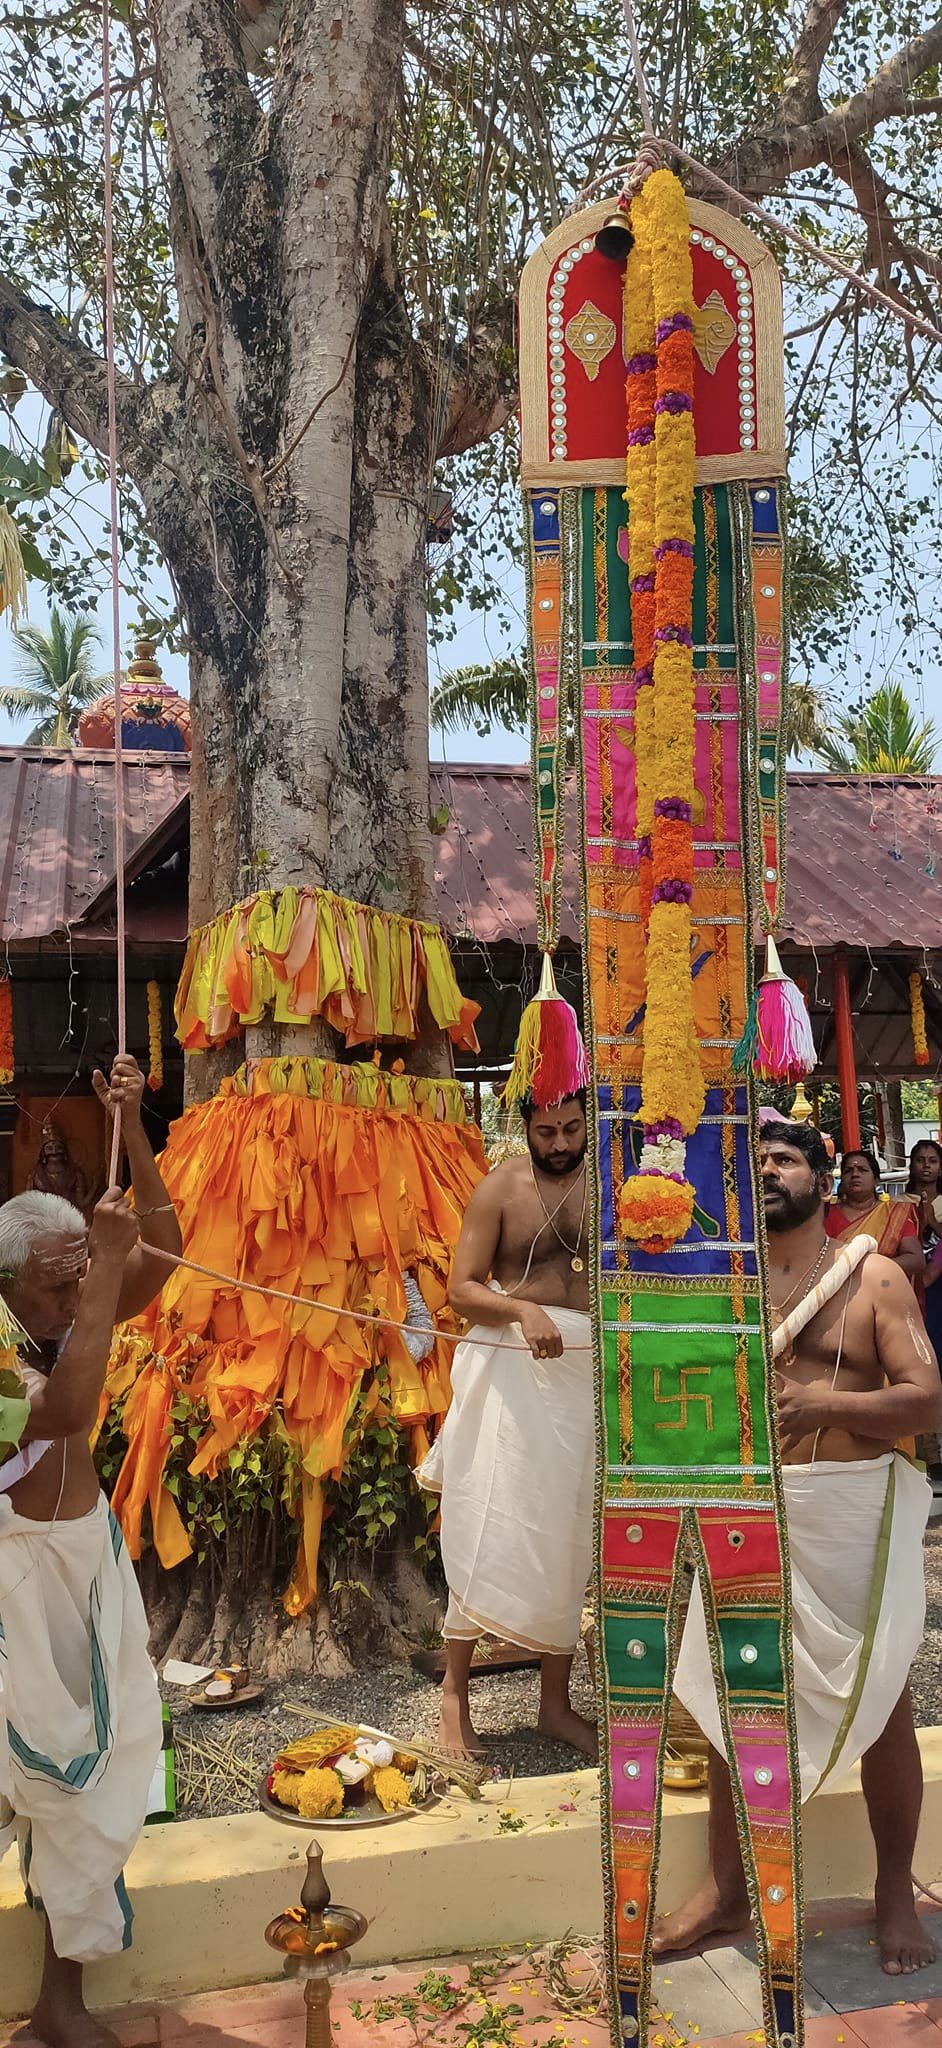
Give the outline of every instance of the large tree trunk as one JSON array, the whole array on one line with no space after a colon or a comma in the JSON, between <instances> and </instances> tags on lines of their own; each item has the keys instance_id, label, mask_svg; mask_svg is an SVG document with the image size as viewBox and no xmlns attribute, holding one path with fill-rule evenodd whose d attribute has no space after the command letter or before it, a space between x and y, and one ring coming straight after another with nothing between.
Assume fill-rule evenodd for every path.
<instances>
[{"instance_id":1,"label":"large tree trunk","mask_svg":"<svg viewBox=\"0 0 942 2048\"><path fill-rule=\"evenodd\" d=\"M179 180L177 268L188 280L190 371L205 387L181 393L186 413L198 405L202 434L180 433L171 492L161 467L140 477L149 518L178 588L187 624L195 735L191 813L191 927L258 887L318 883L386 909L432 915L432 838L429 830L425 543L432 448L431 397L421 350L412 335L394 266L385 212L391 108L401 57L401 8L384 0L298 0L287 22L269 118L245 146L264 165L269 207L234 184L222 208L193 236L194 195ZM187 1565L167 1579L151 1567L155 1651L217 1663L235 1655L274 1675L350 1669L344 1642L404 1654L395 1607L376 1583L368 1611L352 1621L324 1596L302 1623L288 1625L273 1594L274 1552L264 1547L244 1570L236 1553L212 1568ZM307 1029L255 1026L245 1034L248 1055L337 1052L331 1031L316 1019ZM192 1056L188 1099L210 1095L234 1056ZM451 1051L432 1032L416 1052L425 1071L449 1071ZM166 62L169 28L181 34L195 0L172 0L161 41ZM176 80L177 127L199 116L199 99ZM230 254L241 233L237 274Z\"/></svg>"}]
</instances>

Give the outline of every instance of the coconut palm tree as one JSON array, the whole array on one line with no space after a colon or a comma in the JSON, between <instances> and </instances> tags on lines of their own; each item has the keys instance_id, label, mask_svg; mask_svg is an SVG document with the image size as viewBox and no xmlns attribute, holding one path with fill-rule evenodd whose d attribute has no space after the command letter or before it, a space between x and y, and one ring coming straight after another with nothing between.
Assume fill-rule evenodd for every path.
<instances>
[{"instance_id":1,"label":"coconut palm tree","mask_svg":"<svg viewBox=\"0 0 942 2048\"><path fill-rule=\"evenodd\" d=\"M430 693L429 710L430 722L434 729L450 732L470 727L482 738L496 724L509 731L526 730L529 716L527 673L522 656L461 668L444 674Z\"/></svg>"},{"instance_id":2,"label":"coconut palm tree","mask_svg":"<svg viewBox=\"0 0 942 2048\"><path fill-rule=\"evenodd\" d=\"M821 734L814 744L816 752L829 768L839 773L904 774L925 775L932 771L940 738L932 720L920 722L901 685L890 678L876 690L871 698L838 716L833 735Z\"/></svg>"},{"instance_id":3,"label":"coconut palm tree","mask_svg":"<svg viewBox=\"0 0 942 2048\"><path fill-rule=\"evenodd\" d=\"M71 620L53 605L48 629L27 625L15 630L14 637L20 651L18 671L23 680L19 684L0 685L0 709L16 722L33 716L35 722L24 740L26 745L72 746L79 714L105 686L106 679L97 674L92 654L99 637L88 619Z\"/></svg>"}]
</instances>

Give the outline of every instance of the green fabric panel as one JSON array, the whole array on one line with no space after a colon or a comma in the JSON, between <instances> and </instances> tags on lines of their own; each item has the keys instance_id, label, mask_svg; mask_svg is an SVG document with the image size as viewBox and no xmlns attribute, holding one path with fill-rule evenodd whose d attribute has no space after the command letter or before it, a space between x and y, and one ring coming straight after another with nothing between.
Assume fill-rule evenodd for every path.
<instances>
[{"instance_id":1,"label":"green fabric panel","mask_svg":"<svg viewBox=\"0 0 942 2048\"><path fill-rule=\"evenodd\" d=\"M606 556L608 611L608 641L624 643L624 647L612 650L609 659L613 665L627 666L631 659L631 628L628 562L618 553L619 537L623 530L627 533L627 507L621 492L611 488L607 493L606 520Z\"/></svg>"},{"instance_id":2,"label":"green fabric panel","mask_svg":"<svg viewBox=\"0 0 942 2048\"><path fill-rule=\"evenodd\" d=\"M636 1289L632 1296L631 1314L633 1322L667 1325L682 1325L714 1324L728 1327L738 1320L731 1297L727 1293L711 1292L672 1292ZM756 1296L746 1299L744 1318L752 1328L759 1329L759 1305ZM607 1314L617 1314L617 1297L612 1294L605 1297Z\"/></svg>"},{"instance_id":3,"label":"green fabric panel","mask_svg":"<svg viewBox=\"0 0 942 2048\"><path fill-rule=\"evenodd\" d=\"M612 1690L637 1694L639 1690L659 1694L663 1687L666 1664L665 1626L663 1613L626 1606L617 1608L607 1607L604 1612L604 1630L606 1665ZM629 1649L630 1644L643 1644L643 1655Z\"/></svg>"},{"instance_id":4,"label":"green fabric panel","mask_svg":"<svg viewBox=\"0 0 942 2048\"><path fill-rule=\"evenodd\" d=\"M608 1326L619 1318L620 1304L617 1296L607 1292L602 1298L602 1312L604 1335L604 1409L607 1462L608 1466L624 1464L621 1428L619 1345L619 1333Z\"/></svg>"},{"instance_id":5,"label":"green fabric panel","mask_svg":"<svg viewBox=\"0 0 942 2048\"><path fill-rule=\"evenodd\" d=\"M745 1341L750 1360L750 1382L763 1374L761 1338L758 1330L744 1339L717 1325L716 1329L633 1331L631 1342L631 1395L633 1462L643 1466L686 1467L741 1464L740 1421L735 1392L738 1346Z\"/></svg>"},{"instance_id":6,"label":"green fabric panel","mask_svg":"<svg viewBox=\"0 0 942 2048\"><path fill-rule=\"evenodd\" d=\"M538 750L538 791L540 812L542 816L552 816L556 807L557 793L555 784L556 750L553 744L541 746Z\"/></svg>"},{"instance_id":7,"label":"green fabric panel","mask_svg":"<svg viewBox=\"0 0 942 2048\"><path fill-rule=\"evenodd\" d=\"M583 642L593 642L597 639L596 622L597 618L594 555L594 510L595 494L593 489L587 488L582 491L581 506L582 530L582 583L581 628ZM582 654L582 664L585 669L593 669L599 665L596 650L585 648Z\"/></svg>"},{"instance_id":8,"label":"green fabric panel","mask_svg":"<svg viewBox=\"0 0 942 2048\"><path fill-rule=\"evenodd\" d=\"M721 1613L718 1618L725 1674L731 1697L739 1708L756 1697L771 1693L780 1698L783 1682L780 1642L780 1623L778 1615L768 1610L740 1609L733 1612ZM750 1646L759 1653L754 1661L743 1660L742 1651Z\"/></svg>"},{"instance_id":9,"label":"green fabric panel","mask_svg":"<svg viewBox=\"0 0 942 2048\"><path fill-rule=\"evenodd\" d=\"M608 613L606 640L612 644L606 660L612 665L630 667L632 660L628 567L618 551L619 535L626 525L627 512L622 491L614 486L606 490L605 549ZM716 546L714 564L717 644L732 649L735 643L732 543L729 493L726 485L711 486L715 515ZM582 636L585 644L598 640L595 565L595 490L586 487L582 494ZM697 487L694 504L695 542L695 570L693 616L694 644L702 649L706 643L708 616L707 581L708 562L703 487ZM694 654L695 668L703 669L709 661L726 670L736 670L735 651L718 655ZM606 662L594 647L585 646L582 659L584 669L591 670Z\"/></svg>"},{"instance_id":10,"label":"green fabric panel","mask_svg":"<svg viewBox=\"0 0 942 2048\"><path fill-rule=\"evenodd\" d=\"M717 613L717 641L721 645L735 650L736 636L733 578L733 553L729 488L723 484L713 487L716 522L716 542L718 561ZM714 657L722 670L736 670L738 655L733 651ZM696 496L699 502L701 495L699 491Z\"/></svg>"}]
</instances>

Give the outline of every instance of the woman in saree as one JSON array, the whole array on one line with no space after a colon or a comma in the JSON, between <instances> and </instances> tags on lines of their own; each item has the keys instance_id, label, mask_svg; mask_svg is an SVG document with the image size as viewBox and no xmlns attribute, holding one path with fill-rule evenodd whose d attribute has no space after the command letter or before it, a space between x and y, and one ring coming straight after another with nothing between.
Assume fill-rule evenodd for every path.
<instances>
[{"instance_id":1,"label":"woman in saree","mask_svg":"<svg viewBox=\"0 0 942 2048\"><path fill-rule=\"evenodd\" d=\"M873 1237L881 1254L894 1260L908 1276L921 1300L925 1260L921 1244L918 1203L910 1197L894 1199L878 1193L879 1167L873 1154L865 1151L847 1151L842 1156L840 1180L836 1199L825 1215L827 1235L844 1246L862 1232Z\"/></svg>"}]
</instances>

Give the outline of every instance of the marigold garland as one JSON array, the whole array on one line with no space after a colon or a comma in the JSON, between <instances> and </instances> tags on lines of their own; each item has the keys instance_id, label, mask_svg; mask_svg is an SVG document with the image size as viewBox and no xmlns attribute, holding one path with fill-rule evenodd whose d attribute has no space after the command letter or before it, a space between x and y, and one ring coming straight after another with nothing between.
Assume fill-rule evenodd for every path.
<instances>
[{"instance_id":1,"label":"marigold garland","mask_svg":"<svg viewBox=\"0 0 942 2048\"><path fill-rule=\"evenodd\" d=\"M147 1087L156 1093L162 1088L164 1079L163 1058L161 994L158 982L150 979L146 987L149 1057Z\"/></svg>"},{"instance_id":2,"label":"marigold garland","mask_svg":"<svg viewBox=\"0 0 942 2048\"><path fill-rule=\"evenodd\" d=\"M928 1065L930 1058L928 1046L924 1001L922 990L921 975L917 970L910 974L908 982L915 1064L920 1067Z\"/></svg>"},{"instance_id":3,"label":"marigold garland","mask_svg":"<svg viewBox=\"0 0 942 2048\"><path fill-rule=\"evenodd\" d=\"M693 411L693 295L687 205L676 175L663 169L649 177L631 208L634 245L625 270L628 445L626 461L632 630L638 684L635 731L642 916L647 930L641 1120L645 1135L639 1171L624 1183L618 1206L623 1229L649 1251L661 1251L684 1236L692 1221L694 1190L685 1177L685 1138L695 1130L703 1109L704 1087L694 1016L690 956L692 890L695 705L692 644L695 454Z\"/></svg>"},{"instance_id":4,"label":"marigold garland","mask_svg":"<svg viewBox=\"0 0 942 2048\"><path fill-rule=\"evenodd\" d=\"M8 976L2 976L0 980L0 1085L8 1085L13 1081L15 1070L15 1060L13 1034L13 1005L12 984Z\"/></svg>"},{"instance_id":5,"label":"marigold garland","mask_svg":"<svg viewBox=\"0 0 942 2048\"><path fill-rule=\"evenodd\" d=\"M436 926L378 910L320 889L287 887L279 891L262 891L194 932L189 940L175 1000L178 1040L187 1051L221 1045L267 1015L284 1024L306 1024L321 1015L351 1046L380 1040L412 1040L418 1035L423 1001L434 1020L463 1050L478 1050L474 1024L480 1008L460 995L444 933Z\"/></svg>"}]
</instances>

